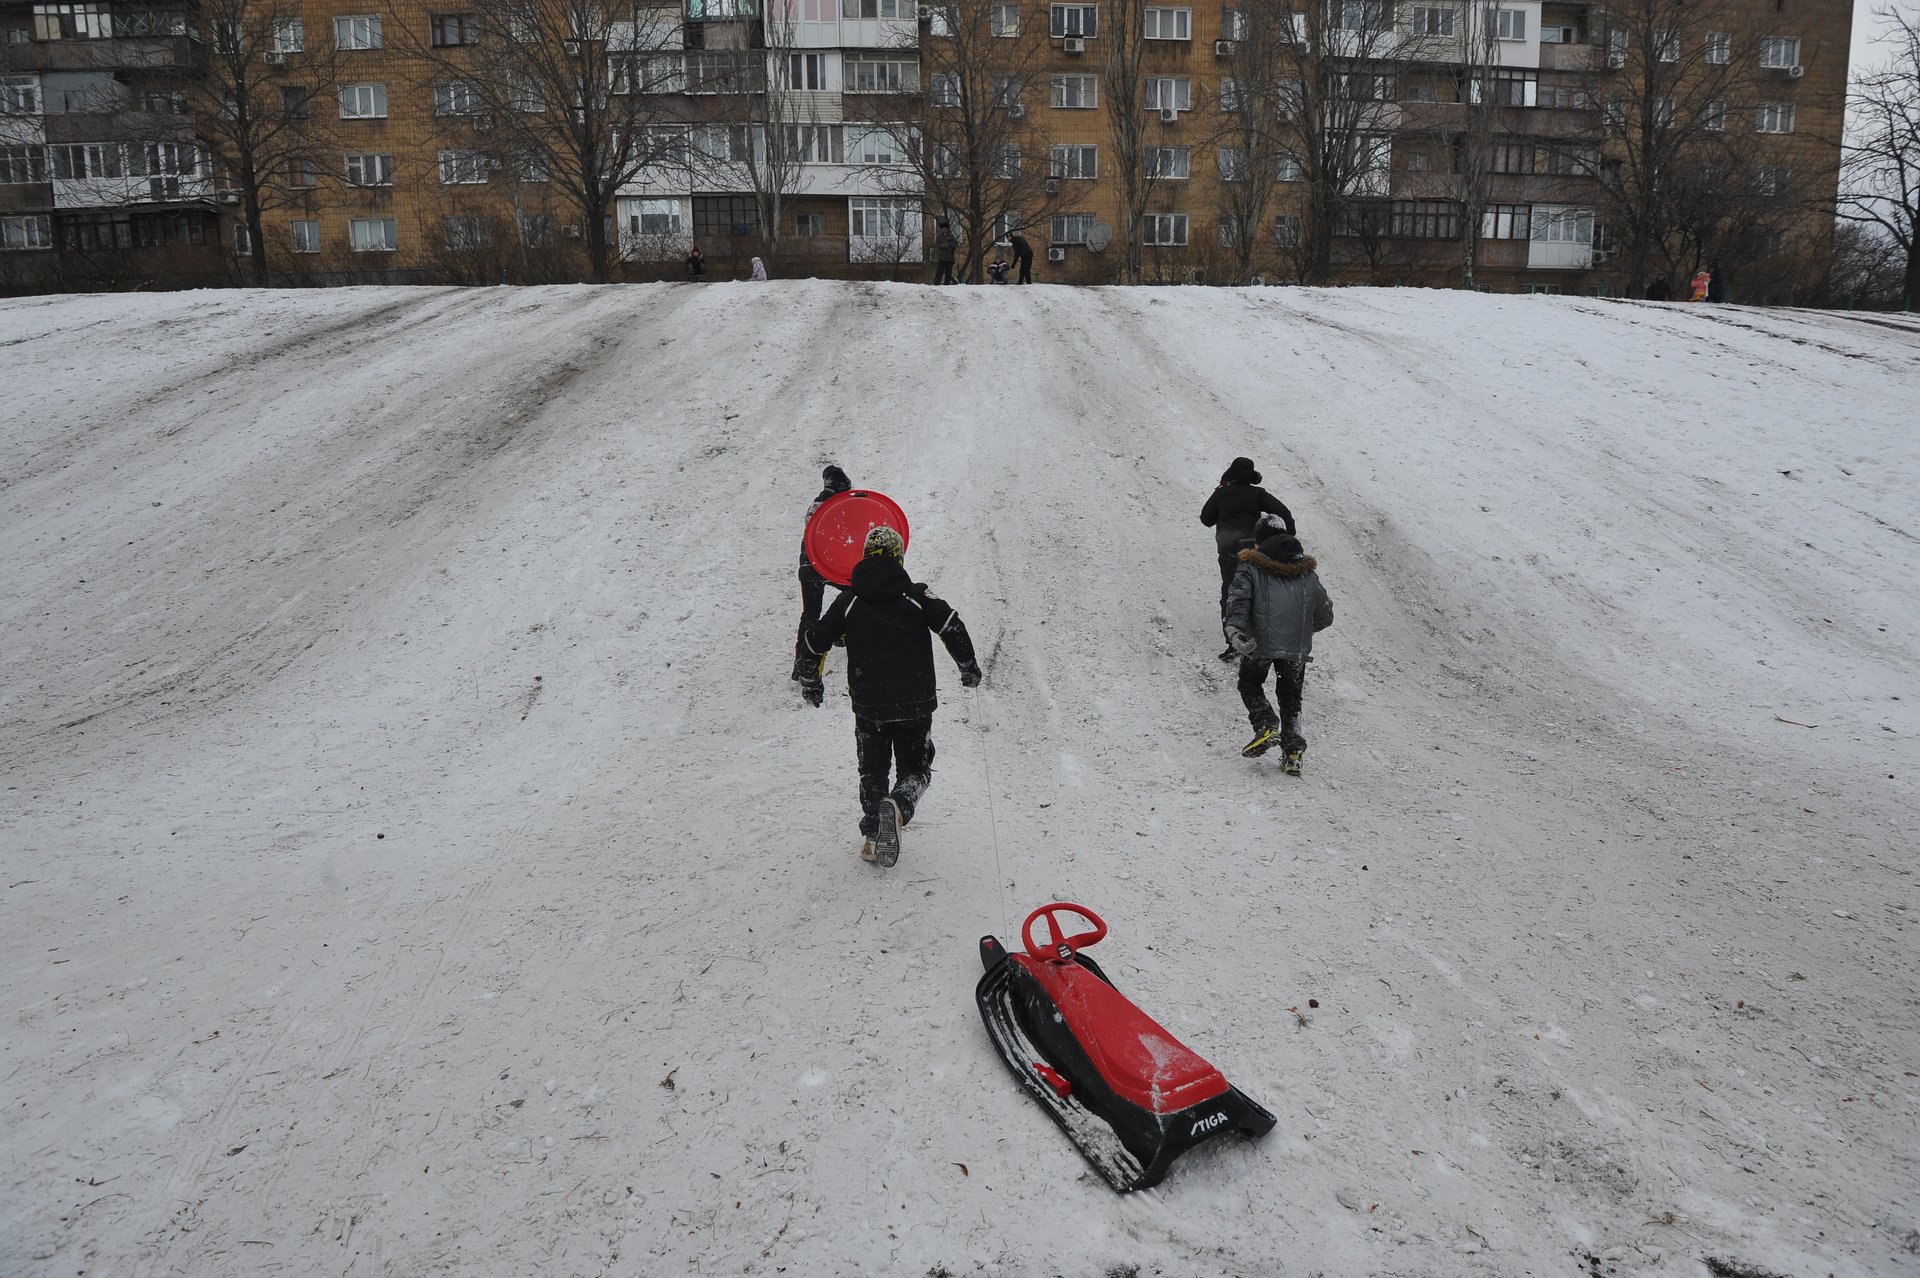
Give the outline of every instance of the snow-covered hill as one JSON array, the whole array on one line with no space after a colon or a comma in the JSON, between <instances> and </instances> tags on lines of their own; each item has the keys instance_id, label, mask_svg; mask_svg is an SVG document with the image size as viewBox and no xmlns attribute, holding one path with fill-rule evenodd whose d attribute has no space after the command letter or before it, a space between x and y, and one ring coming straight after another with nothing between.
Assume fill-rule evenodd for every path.
<instances>
[{"instance_id":1,"label":"snow-covered hill","mask_svg":"<svg viewBox=\"0 0 1920 1278\"><path fill-rule=\"evenodd\" d=\"M948 289L788 281L761 286L219 293L0 302L1 945L8 1025L0 1041L0 1273L69 1274L1523 1275L1743 1273L1893 1275L1920 1264L1920 960L1914 944L1920 526L1920 328L1893 318L1410 291ZM1281 1119L1267 1140L1209 1145L1148 1194L1116 1198L1012 1082L977 1021L975 940L1056 897L1093 905L1114 927L1098 955L1123 988ZM810 710L788 680L799 520L829 459L908 507L914 570L967 617L989 672L972 694L944 670L935 783L893 873L858 862L851 726L843 692ZM1249 454L1296 513L1338 610L1307 682L1307 776L1237 757L1248 729L1219 649L1211 539L1196 512L1231 457Z\"/></svg>"}]
</instances>

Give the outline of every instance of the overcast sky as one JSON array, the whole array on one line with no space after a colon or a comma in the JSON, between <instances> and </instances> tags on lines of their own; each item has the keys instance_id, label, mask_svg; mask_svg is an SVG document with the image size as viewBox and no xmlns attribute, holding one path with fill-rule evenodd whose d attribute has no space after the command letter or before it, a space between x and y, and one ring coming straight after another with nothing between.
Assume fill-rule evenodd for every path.
<instances>
[{"instance_id":1,"label":"overcast sky","mask_svg":"<svg viewBox=\"0 0 1920 1278\"><path fill-rule=\"evenodd\" d=\"M1855 72L1864 66L1886 61L1889 54L1889 45L1874 43L1874 39L1884 28L1885 24L1878 14L1890 9L1898 10L1912 19L1920 16L1920 0L1855 0L1853 15L1853 35L1850 65Z\"/></svg>"}]
</instances>

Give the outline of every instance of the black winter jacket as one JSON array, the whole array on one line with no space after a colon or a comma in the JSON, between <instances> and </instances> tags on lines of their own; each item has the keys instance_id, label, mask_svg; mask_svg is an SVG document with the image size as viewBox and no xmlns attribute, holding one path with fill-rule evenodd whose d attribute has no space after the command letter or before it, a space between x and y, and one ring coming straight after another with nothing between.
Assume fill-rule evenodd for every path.
<instances>
[{"instance_id":1,"label":"black winter jacket","mask_svg":"<svg viewBox=\"0 0 1920 1278\"><path fill-rule=\"evenodd\" d=\"M805 644L815 657L823 655L843 636L846 642L849 690L855 715L885 723L930 715L938 707L931 637L937 634L963 673L976 666L974 651L964 623L952 606L928 593L927 585L911 581L903 565L888 557L864 558L853 570L850 587L806 633Z\"/></svg>"},{"instance_id":2,"label":"black winter jacket","mask_svg":"<svg viewBox=\"0 0 1920 1278\"><path fill-rule=\"evenodd\" d=\"M813 516L827 500L841 490L831 487L824 487L807 510L806 519L809 523ZM811 563L806 550L803 525L803 537L799 558L799 568L802 574L811 577L819 577L824 580Z\"/></svg>"},{"instance_id":3,"label":"black winter jacket","mask_svg":"<svg viewBox=\"0 0 1920 1278\"><path fill-rule=\"evenodd\" d=\"M1286 506L1260 486L1247 484L1223 484L1216 488L1203 506L1200 516L1202 525L1215 528L1217 550L1222 559L1229 559L1255 537L1256 523L1260 514L1269 513L1279 516L1285 523L1287 535L1296 535L1294 518Z\"/></svg>"}]
</instances>

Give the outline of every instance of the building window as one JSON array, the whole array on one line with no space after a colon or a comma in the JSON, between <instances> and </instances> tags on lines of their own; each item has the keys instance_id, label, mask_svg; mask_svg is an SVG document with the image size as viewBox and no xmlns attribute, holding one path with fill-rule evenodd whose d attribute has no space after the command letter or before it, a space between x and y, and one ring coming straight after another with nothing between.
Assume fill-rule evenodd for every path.
<instances>
[{"instance_id":1,"label":"building window","mask_svg":"<svg viewBox=\"0 0 1920 1278\"><path fill-rule=\"evenodd\" d=\"M346 180L350 185L361 187L389 186L393 184L393 158L391 154L377 153L354 153L345 156L344 169Z\"/></svg>"},{"instance_id":2,"label":"building window","mask_svg":"<svg viewBox=\"0 0 1920 1278\"><path fill-rule=\"evenodd\" d=\"M1722 100L1711 100L1704 105L1701 117L1702 128L1707 131L1719 132L1725 130L1727 115L1726 103Z\"/></svg>"},{"instance_id":3,"label":"building window","mask_svg":"<svg viewBox=\"0 0 1920 1278\"><path fill-rule=\"evenodd\" d=\"M1459 206L1447 201L1395 201L1392 206L1391 219L1391 234L1396 237L1414 239L1454 239L1460 237Z\"/></svg>"},{"instance_id":4,"label":"building window","mask_svg":"<svg viewBox=\"0 0 1920 1278\"><path fill-rule=\"evenodd\" d=\"M1532 212L1530 239L1537 242L1592 244L1594 215L1590 209L1574 209L1535 207Z\"/></svg>"},{"instance_id":5,"label":"building window","mask_svg":"<svg viewBox=\"0 0 1920 1278\"><path fill-rule=\"evenodd\" d=\"M1051 77L1051 106L1058 109L1095 109L1098 105L1097 76L1089 74L1076 75L1060 75Z\"/></svg>"},{"instance_id":6,"label":"building window","mask_svg":"<svg viewBox=\"0 0 1920 1278\"><path fill-rule=\"evenodd\" d=\"M1144 9L1143 37L1150 40L1191 41L1191 26L1192 10L1188 8L1170 8L1148 7Z\"/></svg>"},{"instance_id":7,"label":"building window","mask_svg":"<svg viewBox=\"0 0 1920 1278\"><path fill-rule=\"evenodd\" d=\"M1524 70L1498 70L1485 79L1477 78L1469 83L1469 98L1476 105L1484 100L1498 106L1521 107L1534 107L1538 105L1538 72Z\"/></svg>"},{"instance_id":8,"label":"building window","mask_svg":"<svg viewBox=\"0 0 1920 1278\"><path fill-rule=\"evenodd\" d=\"M797 52L787 55L787 87L794 90L819 91L827 89L826 54Z\"/></svg>"},{"instance_id":9,"label":"building window","mask_svg":"<svg viewBox=\"0 0 1920 1278\"><path fill-rule=\"evenodd\" d=\"M825 235L825 221L823 212L802 212L795 214L794 234L801 238L819 237Z\"/></svg>"},{"instance_id":10,"label":"building window","mask_svg":"<svg viewBox=\"0 0 1920 1278\"><path fill-rule=\"evenodd\" d=\"M1007 180L1018 178L1021 172L1022 162L1022 148L1017 144L1003 144L997 147L995 155L994 173L997 178Z\"/></svg>"},{"instance_id":11,"label":"building window","mask_svg":"<svg viewBox=\"0 0 1920 1278\"><path fill-rule=\"evenodd\" d=\"M734 51L705 51L687 54L686 59L686 93L743 93L760 91L766 63L757 58L750 58Z\"/></svg>"},{"instance_id":12,"label":"building window","mask_svg":"<svg viewBox=\"0 0 1920 1278\"><path fill-rule=\"evenodd\" d=\"M481 95L472 83L461 81L451 81L435 85L435 115L440 116L461 116L478 114L482 109ZM384 116L384 91L381 112Z\"/></svg>"},{"instance_id":13,"label":"building window","mask_svg":"<svg viewBox=\"0 0 1920 1278\"><path fill-rule=\"evenodd\" d=\"M846 90L850 92L910 92L919 88L918 63L912 60L869 58L849 56L845 64Z\"/></svg>"},{"instance_id":14,"label":"building window","mask_svg":"<svg viewBox=\"0 0 1920 1278\"><path fill-rule=\"evenodd\" d=\"M919 216L918 204L913 200L870 197L849 198L849 238L860 240L888 240L903 241L913 237Z\"/></svg>"},{"instance_id":15,"label":"building window","mask_svg":"<svg viewBox=\"0 0 1920 1278\"><path fill-rule=\"evenodd\" d=\"M1297 155L1288 153L1278 156L1276 160L1276 179L1284 182L1295 182L1303 180L1303 168Z\"/></svg>"},{"instance_id":16,"label":"building window","mask_svg":"<svg viewBox=\"0 0 1920 1278\"><path fill-rule=\"evenodd\" d=\"M1020 215L1016 212L1004 212L994 218L992 227L995 243L1006 243L1012 234L1019 232L1024 224Z\"/></svg>"},{"instance_id":17,"label":"building window","mask_svg":"<svg viewBox=\"0 0 1920 1278\"><path fill-rule=\"evenodd\" d=\"M1338 96L1353 101L1373 101L1390 102L1396 99L1396 75L1389 73L1338 73L1334 83Z\"/></svg>"},{"instance_id":18,"label":"building window","mask_svg":"<svg viewBox=\"0 0 1920 1278\"><path fill-rule=\"evenodd\" d=\"M788 152L800 163L813 164L840 164L845 162L844 147L844 125L795 125L788 126L787 139Z\"/></svg>"},{"instance_id":19,"label":"building window","mask_svg":"<svg viewBox=\"0 0 1920 1278\"><path fill-rule=\"evenodd\" d=\"M44 148L38 145L0 147L0 184L17 184L40 183L47 181L47 173Z\"/></svg>"},{"instance_id":20,"label":"building window","mask_svg":"<svg viewBox=\"0 0 1920 1278\"><path fill-rule=\"evenodd\" d=\"M1284 215L1276 215L1274 227L1275 242L1282 248L1295 248L1300 245L1302 234L1302 218L1298 215Z\"/></svg>"},{"instance_id":21,"label":"building window","mask_svg":"<svg viewBox=\"0 0 1920 1278\"><path fill-rule=\"evenodd\" d=\"M471 215L443 216L443 231L445 247L451 252L471 251L488 247L492 241L492 221L488 217Z\"/></svg>"},{"instance_id":22,"label":"building window","mask_svg":"<svg viewBox=\"0 0 1920 1278\"><path fill-rule=\"evenodd\" d=\"M1149 147L1144 149L1143 162L1145 176L1150 179L1187 179L1190 175L1190 150L1186 147Z\"/></svg>"},{"instance_id":23,"label":"building window","mask_svg":"<svg viewBox=\"0 0 1920 1278\"><path fill-rule=\"evenodd\" d=\"M683 234L684 222L681 202L675 199L636 199L629 204L628 233L635 236L650 237L678 236Z\"/></svg>"},{"instance_id":24,"label":"building window","mask_svg":"<svg viewBox=\"0 0 1920 1278\"><path fill-rule=\"evenodd\" d=\"M316 220L292 220L290 224L290 250L295 253L318 253L320 249L320 223Z\"/></svg>"},{"instance_id":25,"label":"building window","mask_svg":"<svg viewBox=\"0 0 1920 1278\"><path fill-rule=\"evenodd\" d=\"M929 78L929 96L930 104L936 107L956 107L960 105L960 79L957 73L934 73Z\"/></svg>"},{"instance_id":26,"label":"building window","mask_svg":"<svg viewBox=\"0 0 1920 1278\"><path fill-rule=\"evenodd\" d=\"M522 153L517 156L515 170L518 180L523 183L545 183L551 180L549 160L546 152Z\"/></svg>"},{"instance_id":27,"label":"building window","mask_svg":"<svg viewBox=\"0 0 1920 1278\"><path fill-rule=\"evenodd\" d=\"M369 50L383 48L382 29L382 19L376 15L337 16L334 20L337 47L343 50Z\"/></svg>"},{"instance_id":28,"label":"building window","mask_svg":"<svg viewBox=\"0 0 1920 1278\"><path fill-rule=\"evenodd\" d=\"M386 118L388 113L386 87L384 83L343 84L339 89L340 115L342 119L363 119Z\"/></svg>"},{"instance_id":29,"label":"building window","mask_svg":"<svg viewBox=\"0 0 1920 1278\"><path fill-rule=\"evenodd\" d=\"M1093 180L1098 178L1098 149L1096 145L1075 145L1054 145L1051 149L1050 177L1061 179L1078 179Z\"/></svg>"},{"instance_id":30,"label":"building window","mask_svg":"<svg viewBox=\"0 0 1920 1278\"><path fill-rule=\"evenodd\" d=\"M0 115L31 115L41 113L43 100L37 77L30 75L0 75Z\"/></svg>"},{"instance_id":31,"label":"building window","mask_svg":"<svg viewBox=\"0 0 1920 1278\"><path fill-rule=\"evenodd\" d=\"M1142 245L1175 247L1188 245L1189 239L1189 216L1183 213L1173 214L1146 214L1142 220Z\"/></svg>"},{"instance_id":32,"label":"building window","mask_svg":"<svg viewBox=\"0 0 1920 1278\"><path fill-rule=\"evenodd\" d=\"M488 179L489 161L482 152L445 150L440 152L438 158L441 183L446 184L470 184L485 183Z\"/></svg>"},{"instance_id":33,"label":"building window","mask_svg":"<svg viewBox=\"0 0 1920 1278\"><path fill-rule=\"evenodd\" d=\"M842 0L842 18L867 20L913 18L918 14L914 0ZM710 1L708 7L713 8Z\"/></svg>"},{"instance_id":34,"label":"building window","mask_svg":"<svg viewBox=\"0 0 1920 1278\"><path fill-rule=\"evenodd\" d=\"M1192 110L1191 81L1188 77L1147 77L1144 83L1146 108L1150 110L1171 109L1186 111Z\"/></svg>"},{"instance_id":35,"label":"building window","mask_svg":"<svg viewBox=\"0 0 1920 1278\"><path fill-rule=\"evenodd\" d=\"M1059 245L1078 245L1087 243L1089 233L1096 222L1095 215L1090 213L1055 214L1051 219L1049 243Z\"/></svg>"},{"instance_id":36,"label":"building window","mask_svg":"<svg viewBox=\"0 0 1920 1278\"><path fill-rule=\"evenodd\" d=\"M397 249L397 224L395 219L357 219L349 219L349 239L352 252L391 252Z\"/></svg>"},{"instance_id":37,"label":"building window","mask_svg":"<svg viewBox=\"0 0 1920 1278\"><path fill-rule=\"evenodd\" d=\"M1234 113L1240 109L1240 102L1235 80L1230 77L1222 77L1218 86L1217 99L1220 110L1224 113Z\"/></svg>"},{"instance_id":38,"label":"building window","mask_svg":"<svg viewBox=\"0 0 1920 1278\"><path fill-rule=\"evenodd\" d=\"M1223 181L1245 181L1249 176L1245 149L1240 148L1221 148L1218 153L1218 164L1220 176Z\"/></svg>"},{"instance_id":39,"label":"building window","mask_svg":"<svg viewBox=\"0 0 1920 1278\"><path fill-rule=\"evenodd\" d=\"M1653 115L1653 124L1659 128L1669 128L1673 126L1676 117L1675 99L1671 96L1663 96L1655 99Z\"/></svg>"},{"instance_id":40,"label":"building window","mask_svg":"<svg viewBox=\"0 0 1920 1278\"><path fill-rule=\"evenodd\" d=\"M1412 10L1412 34L1417 37L1451 37L1454 33L1455 11L1452 7L1415 6Z\"/></svg>"},{"instance_id":41,"label":"building window","mask_svg":"<svg viewBox=\"0 0 1920 1278\"><path fill-rule=\"evenodd\" d=\"M1731 61L1731 34L1726 32L1709 32L1705 39L1705 61L1710 64L1723 65Z\"/></svg>"},{"instance_id":42,"label":"building window","mask_svg":"<svg viewBox=\"0 0 1920 1278\"><path fill-rule=\"evenodd\" d=\"M188 96L185 90L163 90L145 90L140 97L140 108L148 113L185 115L188 109Z\"/></svg>"},{"instance_id":43,"label":"building window","mask_svg":"<svg viewBox=\"0 0 1920 1278\"><path fill-rule=\"evenodd\" d=\"M287 186L291 189L311 189L317 185L317 167L311 158L295 156L287 159Z\"/></svg>"},{"instance_id":44,"label":"building window","mask_svg":"<svg viewBox=\"0 0 1920 1278\"><path fill-rule=\"evenodd\" d=\"M309 119L311 115L311 89L304 86L286 86L281 88L281 115L283 120L302 120Z\"/></svg>"},{"instance_id":45,"label":"building window","mask_svg":"<svg viewBox=\"0 0 1920 1278\"><path fill-rule=\"evenodd\" d=\"M1786 193L1789 182L1788 170L1782 166L1764 166L1755 171L1752 187L1755 194L1767 196L1780 196Z\"/></svg>"},{"instance_id":46,"label":"building window","mask_svg":"<svg viewBox=\"0 0 1920 1278\"><path fill-rule=\"evenodd\" d=\"M1498 39L1513 41L1524 41L1526 37L1526 10L1500 8L1495 11L1495 32Z\"/></svg>"},{"instance_id":47,"label":"building window","mask_svg":"<svg viewBox=\"0 0 1920 1278\"><path fill-rule=\"evenodd\" d=\"M1661 29L1653 32L1653 42L1655 54L1658 61L1664 63L1677 62L1681 45L1678 33L1670 29Z\"/></svg>"},{"instance_id":48,"label":"building window","mask_svg":"<svg viewBox=\"0 0 1920 1278\"><path fill-rule=\"evenodd\" d=\"M123 147L118 143L97 144L66 144L54 145L47 148L53 178L57 180L82 180L92 178L120 178L127 175L126 158Z\"/></svg>"},{"instance_id":49,"label":"building window","mask_svg":"<svg viewBox=\"0 0 1920 1278\"><path fill-rule=\"evenodd\" d=\"M1767 37L1760 41L1760 64L1766 68L1788 68L1799 65L1799 39L1787 37Z\"/></svg>"},{"instance_id":50,"label":"building window","mask_svg":"<svg viewBox=\"0 0 1920 1278\"><path fill-rule=\"evenodd\" d=\"M1232 7L1222 7L1219 37L1224 40L1239 41L1247 38L1248 26L1246 14Z\"/></svg>"},{"instance_id":51,"label":"building window","mask_svg":"<svg viewBox=\"0 0 1920 1278\"><path fill-rule=\"evenodd\" d=\"M1097 5L1053 4L1050 8L1049 35L1054 38L1068 37L1095 38L1097 34Z\"/></svg>"},{"instance_id":52,"label":"building window","mask_svg":"<svg viewBox=\"0 0 1920 1278\"><path fill-rule=\"evenodd\" d=\"M1524 140L1504 140L1493 144L1491 159L1491 172L1498 174L1531 174L1536 172L1537 152L1535 142Z\"/></svg>"},{"instance_id":53,"label":"building window","mask_svg":"<svg viewBox=\"0 0 1920 1278\"><path fill-rule=\"evenodd\" d=\"M40 3L33 6L34 39L40 41L106 38L112 34L109 6L103 3Z\"/></svg>"},{"instance_id":54,"label":"building window","mask_svg":"<svg viewBox=\"0 0 1920 1278\"><path fill-rule=\"evenodd\" d=\"M639 55L609 54L611 92L615 94L642 93L680 93L686 89L685 62L680 54Z\"/></svg>"},{"instance_id":55,"label":"building window","mask_svg":"<svg viewBox=\"0 0 1920 1278\"><path fill-rule=\"evenodd\" d=\"M51 249L53 245L49 215L0 216L0 250L17 251Z\"/></svg>"},{"instance_id":56,"label":"building window","mask_svg":"<svg viewBox=\"0 0 1920 1278\"><path fill-rule=\"evenodd\" d=\"M304 23L302 18L274 18L271 29L271 51L284 54L304 52Z\"/></svg>"},{"instance_id":57,"label":"building window","mask_svg":"<svg viewBox=\"0 0 1920 1278\"><path fill-rule=\"evenodd\" d=\"M518 227L522 244L531 247L542 247L552 243L555 220L550 214L522 214L518 219Z\"/></svg>"},{"instance_id":58,"label":"building window","mask_svg":"<svg viewBox=\"0 0 1920 1278\"><path fill-rule=\"evenodd\" d=\"M1481 220L1481 239L1526 239L1530 237L1531 217L1531 206L1522 204L1493 204L1483 210Z\"/></svg>"},{"instance_id":59,"label":"building window","mask_svg":"<svg viewBox=\"0 0 1920 1278\"><path fill-rule=\"evenodd\" d=\"M433 47L454 47L471 45L479 43L477 15L469 14L436 14L430 16L430 37Z\"/></svg>"},{"instance_id":60,"label":"building window","mask_svg":"<svg viewBox=\"0 0 1920 1278\"><path fill-rule=\"evenodd\" d=\"M1537 103L1540 108L1571 110L1591 110L1593 105L1592 95L1583 87L1566 85L1543 84L1538 86Z\"/></svg>"},{"instance_id":61,"label":"building window","mask_svg":"<svg viewBox=\"0 0 1920 1278\"><path fill-rule=\"evenodd\" d=\"M906 163L909 158L893 132L884 128L849 129L848 152L854 156L854 162L864 164L895 164Z\"/></svg>"},{"instance_id":62,"label":"building window","mask_svg":"<svg viewBox=\"0 0 1920 1278\"><path fill-rule=\"evenodd\" d=\"M1425 153L1416 152L1408 154L1405 158L1405 169L1409 172L1428 172L1431 168L1430 156Z\"/></svg>"},{"instance_id":63,"label":"building window","mask_svg":"<svg viewBox=\"0 0 1920 1278\"><path fill-rule=\"evenodd\" d=\"M993 37L1004 38L1018 38L1020 25L1020 8L1018 4L996 3L990 6L990 32Z\"/></svg>"},{"instance_id":64,"label":"building window","mask_svg":"<svg viewBox=\"0 0 1920 1278\"><path fill-rule=\"evenodd\" d=\"M1020 106L1023 82L1019 77L1007 76L998 76L994 78L992 106L996 109L1012 111Z\"/></svg>"},{"instance_id":65,"label":"building window","mask_svg":"<svg viewBox=\"0 0 1920 1278\"><path fill-rule=\"evenodd\" d=\"M252 239L251 230L248 224L243 221L234 223L232 229L233 233L232 240L233 251L236 256L246 257L251 256L252 248Z\"/></svg>"},{"instance_id":66,"label":"building window","mask_svg":"<svg viewBox=\"0 0 1920 1278\"><path fill-rule=\"evenodd\" d=\"M1756 111L1755 131L1763 133L1787 134L1794 132L1795 120L1795 105L1790 102L1764 102L1759 105Z\"/></svg>"}]
</instances>

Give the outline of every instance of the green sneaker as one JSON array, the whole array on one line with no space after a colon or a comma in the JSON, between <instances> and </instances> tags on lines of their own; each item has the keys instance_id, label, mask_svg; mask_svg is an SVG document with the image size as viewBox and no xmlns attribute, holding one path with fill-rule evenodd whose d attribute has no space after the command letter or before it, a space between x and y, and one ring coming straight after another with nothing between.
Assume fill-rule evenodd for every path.
<instances>
[{"instance_id":1,"label":"green sneaker","mask_svg":"<svg viewBox=\"0 0 1920 1278\"><path fill-rule=\"evenodd\" d=\"M1278 735L1277 725L1264 725L1257 729L1254 738L1240 751L1245 758L1257 758L1264 754L1276 743Z\"/></svg>"},{"instance_id":2,"label":"green sneaker","mask_svg":"<svg viewBox=\"0 0 1920 1278\"><path fill-rule=\"evenodd\" d=\"M1290 749L1285 752L1282 762L1282 770L1285 774L1298 777L1302 774L1303 751L1299 749Z\"/></svg>"}]
</instances>

